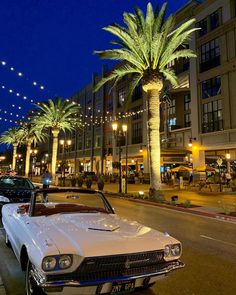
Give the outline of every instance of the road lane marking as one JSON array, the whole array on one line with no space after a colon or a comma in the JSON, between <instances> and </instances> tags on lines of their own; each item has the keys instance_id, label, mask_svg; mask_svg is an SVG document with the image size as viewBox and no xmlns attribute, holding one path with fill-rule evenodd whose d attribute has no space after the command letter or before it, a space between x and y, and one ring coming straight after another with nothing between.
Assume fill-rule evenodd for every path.
<instances>
[{"instance_id":1,"label":"road lane marking","mask_svg":"<svg viewBox=\"0 0 236 295\"><path fill-rule=\"evenodd\" d=\"M208 236L202 235L200 235L200 237L210 240L211 240L223 243L228 245L235 246L236 246L236 244L228 242L213 238Z\"/></svg>"}]
</instances>

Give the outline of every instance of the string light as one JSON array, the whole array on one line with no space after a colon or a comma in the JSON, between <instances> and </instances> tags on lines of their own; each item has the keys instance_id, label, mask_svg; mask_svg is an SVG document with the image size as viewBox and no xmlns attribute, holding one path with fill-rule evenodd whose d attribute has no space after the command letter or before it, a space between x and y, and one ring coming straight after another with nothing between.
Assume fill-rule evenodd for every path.
<instances>
[{"instance_id":1,"label":"string light","mask_svg":"<svg viewBox=\"0 0 236 295\"><path fill-rule=\"evenodd\" d=\"M2 60L1 62L0 60L0 65L4 66L4 67L12 72L16 72L17 76L21 77L22 78L26 78L24 79L29 81L32 79L30 79L23 74L23 72L19 71L17 71L15 67L11 66L8 66L8 63L6 61ZM45 90L45 86L40 84L41 83L36 82L38 81L33 80L32 83L33 86L38 86L40 90Z\"/></svg>"},{"instance_id":2,"label":"string light","mask_svg":"<svg viewBox=\"0 0 236 295\"><path fill-rule=\"evenodd\" d=\"M0 109L0 113L3 113L10 116L14 116L18 118L21 117L19 118L25 119L25 116L24 115L14 114L13 113L6 110Z\"/></svg>"},{"instance_id":3,"label":"string light","mask_svg":"<svg viewBox=\"0 0 236 295\"><path fill-rule=\"evenodd\" d=\"M23 100L27 100L29 99L31 103L34 103L35 101L34 99L30 99L26 96L17 91L16 91L13 89L6 87L8 86L2 85L1 84L1 88L4 89L10 93L13 94L19 98L22 98Z\"/></svg>"}]
</instances>

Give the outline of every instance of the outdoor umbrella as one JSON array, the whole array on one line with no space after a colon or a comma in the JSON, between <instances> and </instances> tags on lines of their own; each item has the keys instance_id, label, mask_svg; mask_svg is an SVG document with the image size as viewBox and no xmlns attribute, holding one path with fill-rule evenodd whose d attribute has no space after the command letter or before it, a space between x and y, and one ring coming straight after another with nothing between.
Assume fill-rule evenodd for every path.
<instances>
[{"instance_id":1,"label":"outdoor umbrella","mask_svg":"<svg viewBox=\"0 0 236 295\"><path fill-rule=\"evenodd\" d=\"M192 168L190 168L186 166L181 165L177 167L176 167L170 170L173 172L182 172L187 171L188 172L192 172Z\"/></svg>"}]
</instances>

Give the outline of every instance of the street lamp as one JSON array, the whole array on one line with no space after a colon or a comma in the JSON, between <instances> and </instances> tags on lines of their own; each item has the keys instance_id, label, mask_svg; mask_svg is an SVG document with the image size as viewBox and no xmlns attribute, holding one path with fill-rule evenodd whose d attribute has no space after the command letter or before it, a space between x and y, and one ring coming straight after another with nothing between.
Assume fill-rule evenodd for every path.
<instances>
[{"instance_id":1,"label":"street lamp","mask_svg":"<svg viewBox=\"0 0 236 295\"><path fill-rule=\"evenodd\" d=\"M230 173L231 169L230 168L230 162L231 156L229 152L227 154L226 152L225 159L226 157L227 169L227 173Z\"/></svg>"},{"instance_id":2,"label":"street lamp","mask_svg":"<svg viewBox=\"0 0 236 295\"><path fill-rule=\"evenodd\" d=\"M16 159L16 168L17 172L16 170L17 174L19 174L19 169L20 171L19 166L19 162L22 156L21 154L17 154L15 155Z\"/></svg>"},{"instance_id":3,"label":"street lamp","mask_svg":"<svg viewBox=\"0 0 236 295\"><path fill-rule=\"evenodd\" d=\"M127 182L128 162L127 164L128 158L128 148L127 146L128 142L127 133L128 127L126 124L122 124L121 130L119 127L117 122L113 122L112 125L113 132L119 144L119 161L118 159L119 165L119 194L122 190L121 189L121 138L124 137L125 137L126 156L125 157L125 193L127 193Z\"/></svg>"},{"instance_id":4,"label":"street lamp","mask_svg":"<svg viewBox=\"0 0 236 295\"><path fill-rule=\"evenodd\" d=\"M220 189L220 193L221 191L221 177L220 168L223 162L223 159L220 157L219 157L216 162L217 162L219 171L219 177Z\"/></svg>"}]
</instances>

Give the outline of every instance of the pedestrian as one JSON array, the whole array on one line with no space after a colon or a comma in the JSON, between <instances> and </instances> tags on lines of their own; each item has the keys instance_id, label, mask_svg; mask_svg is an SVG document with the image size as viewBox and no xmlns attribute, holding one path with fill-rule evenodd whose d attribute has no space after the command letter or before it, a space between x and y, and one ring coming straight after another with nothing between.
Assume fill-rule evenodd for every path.
<instances>
[{"instance_id":1,"label":"pedestrian","mask_svg":"<svg viewBox=\"0 0 236 295\"><path fill-rule=\"evenodd\" d=\"M142 185L144 179L144 175L142 170L140 170L139 175L139 180Z\"/></svg>"},{"instance_id":2,"label":"pedestrian","mask_svg":"<svg viewBox=\"0 0 236 295\"><path fill-rule=\"evenodd\" d=\"M192 172L190 172L189 179L189 184L191 184L193 180L193 176Z\"/></svg>"},{"instance_id":3,"label":"pedestrian","mask_svg":"<svg viewBox=\"0 0 236 295\"><path fill-rule=\"evenodd\" d=\"M51 177L52 179L51 175L47 169L43 174L42 177L43 188L49 188L49 186L51 182Z\"/></svg>"}]
</instances>

